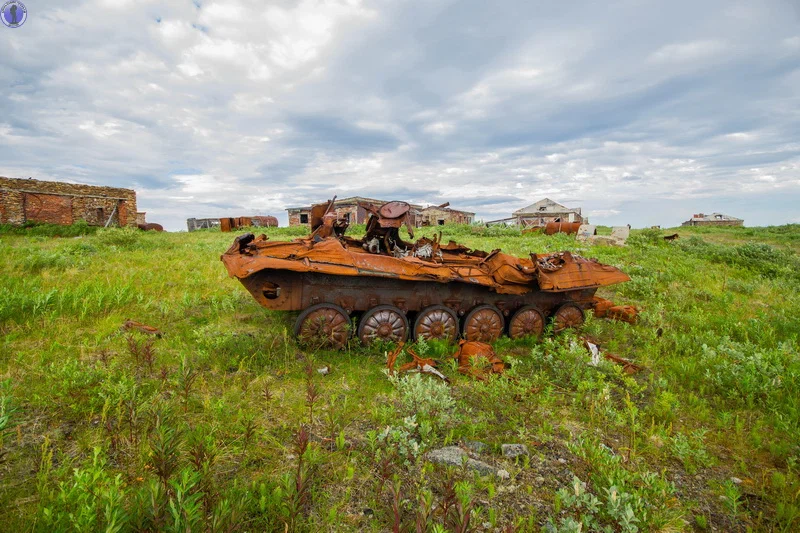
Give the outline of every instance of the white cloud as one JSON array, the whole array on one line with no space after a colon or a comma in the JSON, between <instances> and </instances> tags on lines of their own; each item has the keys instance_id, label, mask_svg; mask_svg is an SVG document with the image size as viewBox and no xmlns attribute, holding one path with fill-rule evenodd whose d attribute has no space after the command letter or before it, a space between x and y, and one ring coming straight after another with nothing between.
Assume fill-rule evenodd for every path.
<instances>
[{"instance_id":1,"label":"white cloud","mask_svg":"<svg viewBox=\"0 0 800 533\"><path fill-rule=\"evenodd\" d=\"M797 104L798 73L790 67L800 43L792 18L755 3L692 3L553 6L545 11L533 4L455 6L445 0L420 3L332 0L263 3L257 0L226 0L179 3L83 0L80 9L66 9L61 2L41 0L22 32L0 32L0 77L9 87L0 101L0 174L135 187L148 217L177 230L188 216L273 214L284 217L285 206L311 203L338 193L391 197L432 204L448 201L487 219L502 218L545 195L582 208L609 223L668 224L653 217L684 219L681 209L722 210L746 199L754 213L747 222L770 221L771 207L753 207L753 197L787 202L782 212L795 217L800 203L800 116Z\"/></svg>"},{"instance_id":2,"label":"white cloud","mask_svg":"<svg viewBox=\"0 0 800 533\"><path fill-rule=\"evenodd\" d=\"M618 215L622 212L616 209L600 209L598 210L593 210L588 212L587 215L591 218L596 218L603 219Z\"/></svg>"},{"instance_id":3,"label":"white cloud","mask_svg":"<svg viewBox=\"0 0 800 533\"><path fill-rule=\"evenodd\" d=\"M435 122L426 125L423 127L423 131L435 135L446 135L451 132L455 129L455 125L450 122Z\"/></svg>"},{"instance_id":4,"label":"white cloud","mask_svg":"<svg viewBox=\"0 0 800 533\"><path fill-rule=\"evenodd\" d=\"M658 63L685 63L708 59L721 55L726 49L725 43L715 40L701 40L691 42L670 44L662 47L657 50L648 58L651 62Z\"/></svg>"}]
</instances>

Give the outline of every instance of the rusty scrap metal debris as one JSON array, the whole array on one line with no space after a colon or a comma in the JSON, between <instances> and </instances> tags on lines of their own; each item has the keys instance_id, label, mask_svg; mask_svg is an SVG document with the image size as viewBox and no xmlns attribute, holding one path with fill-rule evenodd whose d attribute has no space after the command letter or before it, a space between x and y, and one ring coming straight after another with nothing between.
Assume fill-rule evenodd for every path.
<instances>
[{"instance_id":1,"label":"rusty scrap metal debris","mask_svg":"<svg viewBox=\"0 0 800 533\"><path fill-rule=\"evenodd\" d=\"M483 381L487 379L489 374L501 374L510 366L498 357L491 345L481 342L460 340L457 352L452 356L458 361L458 371L463 374L468 375Z\"/></svg>"},{"instance_id":2,"label":"rusty scrap metal debris","mask_svg":"<svg viewBox=\"0 0 800 533\"><path fill-rule=\"evenodd\" d=\"M591 355L590 365L597 366L600 361L600 356L608 360L616 363L622 366L625 373L630 374L636 373L642 370L644 368L631 361L608 352L600 352L598 345L585 338L583 340L584 345L589 351Z\"/></svg>"},{"instance_id":3,"label":"rusty scrap metal debris","mask_svg":"<svg viewBox=\"0 0 800 533\"><path fill-rule=\"evenodd\" d=\"M412 372L426 373L437 377L448 383L450 382L448 378L436 369L438 362L431 358L422 358L410 348L406 348L406 352L413 357L412 361L402 365L397 369L397 373ZM387 368L390 375L394 375L396 361L399 355L403 351L404 343L400 343L395 349L387 355Z\"/></svg>"},{"instance_id":4,"label":"rusty scrap metal debris","mask_svg":"<svg viewBox=\"0 0 800 533\"><path fill-rule=\"evenodd\" d=\"M122 325L120 329L123 331L137 330L138 331L145 334L154 335L160 338L163 334L160 330L156 328L133 320L127 319Z\"/></svg>"},{"instance_id":5,"label":"rusty scrap metal debris","mask_svg":"<svg viewBox=\"0 0 800 533\"><path fill-rule=\"evenodd\" d=\"M387 370L390 375L394 375L395 371L395 367L396 361L399 355L402 351L405 344L404 342L400 342L392 351L387 354Z\"/></svg>"},{"instance_id":6,"label":"rusty scrap metal debris","mask_svg":"<svg viewBox=\"0 0 800 533\"><path fill-rule=\"evenodd\" d=\"M594 298L595 303L593 309L594 315L599 318L607 318L627 322L633 324L638 320L638 309L630 305L615 305L612 301L598 297Z\"/></svg>"},{"instance_id":7,"label":"rusty scrap metal debris","mask_svg":"<svg viewBox=\"0 0 800 533\"><path fill-rule=\"evenodd\" d=\"M566 312L574 316L569 326L582 324L584 311L594 306L592 298L598 287L628 281L629 277L617 268L567 252L531 255L526 259L494 251L472 250L453 241L444 243L440 234L413 240L409 203L391 202L379 207L361 202L358 207L370 213L364 238L357 239L344 235L349 221L335 215L332 200L312 207L310 219L313 232L310 237L286 241L273 241L251 233L239 236L221 258L229 274L239 280L262 306L273 310L302 311L294 329L299 338L323 336L331 347L343 348L354 329L363 342L381 341L400 342L412 338L440 339L454 342L460 335L469 340L491 342L504 333L507 321L513 337L540 334L547 317L563 318ZM404 241L399 230L405 225L412 240ZM352 316L360 316L362 323L353 328Z\"/></svg>"},{"instance_id":8,"label":"rusty scrap metal debris","mask_svg":"<svg viewBox=\"0 0 800 533\"><path fill-rule=\"evenodd\" d=\"M145 223L143 224L137 224L138 229L145 231L149 231L164 232L164 227L157 223Z\"/></svg>"}]
</instances>

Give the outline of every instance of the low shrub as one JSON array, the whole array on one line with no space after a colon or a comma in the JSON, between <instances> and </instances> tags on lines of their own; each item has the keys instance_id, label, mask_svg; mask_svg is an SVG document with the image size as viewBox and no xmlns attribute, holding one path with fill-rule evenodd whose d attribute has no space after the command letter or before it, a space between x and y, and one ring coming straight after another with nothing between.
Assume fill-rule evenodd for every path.
<instances>
[{"instance_id":1,"label":"low shrub","mask_svg":"<svg viewBox=\"0 0 800 533\"><path fill-rule=\"evenodd\" d=\"M62 225L32 222L27 222L19 226L7 224L0 224L0 234L51 237L74 237L94 234L99 228L95 226L90 226L84 221L80 220L71 225Z\"/></svg>"},{"instance_id":2,"label":"low shrub","mask_svg":"<svg viewBox=\"0 0 800 533\"><path fill-rule=\"evenodd\" d=\"M140 243L144 234L140 230L132 228L108 228L97 232L94 238L95 242L103 246L114 246L120 248L129 250L137 247Z\"/></svg>"}]
</instances>

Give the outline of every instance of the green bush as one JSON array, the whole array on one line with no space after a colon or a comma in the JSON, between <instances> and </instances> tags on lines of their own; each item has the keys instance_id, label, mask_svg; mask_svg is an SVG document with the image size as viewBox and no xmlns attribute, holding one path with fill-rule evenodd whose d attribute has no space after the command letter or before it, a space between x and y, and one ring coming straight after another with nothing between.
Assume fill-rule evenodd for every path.
<instances>
[{"instance_id":1,"label":"green bush","mask_svg":"<svg viewBox=\"0 0 800 533\"><path fill-rule=\"evenodd\" d=\"M661 230L657 229L647 228L632 233L626 242L630 246L640 248L650 246L655 246L664 245L665 241L663 239Z\"/></svg>"},{"instance_id":2,"label":"green bush","mask_svg":"<svg viewBox=\"0 0 800 533\"><path fill-rule=\"evenodd\" d=\"M94 238L95 242L103 246L113 246L124 249L133 249L137 247L142 240L144 233L137 229L133 228L109 228L98 231Z\"/></svg>"},{"instance_id":3,"label":"green bush","mask_svg":"<svg viewBox=\"0 0 800 533\"><path fill-rule=\"evenodd\" d=\"M400 396L400 401L406 414L410 416L416 416L421 420L439 421L443 422L449 419L452 410L455 404L447 384L429 376L423 376L419 374L410 374L403 376L394 375L388 377L397 390Z\"/></svg>"},{"instance_id":4,"label":"green bush","mask_svg":"<svg viewBox=\"0 0 800 533\"><path fill-rule=\"evenodd\" d=\"M728 265L734 267L747 269L769 278L782 277L787 277L800 280L800 257L787 250L777 248L765 243L753 242L732 246L706 242L698 237L693 236L678 243L679 248L688 253L714 262Z\"/></svg>"},{"instance_id":5,"label":"green bush","mask_svg":"<svg viewBox=\"0 0 800 533\"><path fill-rule=\"evenodd\" d=\"M0 224L0 234L52 237L73 237L94 234L99 228L95 226L89 226L85 221L81 220L71 225L62 225L32 222L27 222L19 226L7 224Z\"/></svg>"}]
</instances>

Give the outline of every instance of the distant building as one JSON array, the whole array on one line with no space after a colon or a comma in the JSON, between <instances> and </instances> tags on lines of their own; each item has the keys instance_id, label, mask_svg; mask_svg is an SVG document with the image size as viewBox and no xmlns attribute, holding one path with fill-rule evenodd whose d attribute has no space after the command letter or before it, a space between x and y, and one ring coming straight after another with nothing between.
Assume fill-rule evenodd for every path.
<instances>
[{"instance_id":1,"label":"distant building","mask_svg":"<svg viewBox=\"0 0 800 533\"><path fill-rule=\"evenodd\" d=\"M743 219L742 219L719 213L712 213L708 215L701 213L697 214L694 214L691 219L683 223L682 226L743 226Z\"/></svg>"},{"instance_id":2,"label":"distant building","mask_svg":"<svg viewBox=\"0 0 800 533\"><path fill-rule=\"evenodd\" d=\"M137 226L136 192L130 189L69 183L0 177L0 223L19 225L29 222L36 222L66 225L81 221L93 226Z\"/></svg>"},{"instance_id":3,"label":"distant building","mask_svg":"<svg viewBox=\"0 0 800 533\"><path fill-rule=\"evenodd\" d=\"M430 206L419 210L419 214L416 219L416 226L430 226L443 225L447 223L464 224L471 224L474 220L475 213L448 208L449 203L438 206Z\"/></svg>"},{"instance_id":4,"label":"distant building","mask_svg":"<svg viewBox=\"0 0 800 533\"><path fill-rule=\"evenodd\" d=\"M377 206L381 206L389 202L387 201L357 196L334 200L334 210L338 218L346 219L351 224L361 224L366 223L368 216L368 211L357 204L363 202ZM312 206L305 207L293 207L287 209L289 222L289 226L309 225L310 221L310 214ZM412 225L416 226L421 206L412 204L410 213Z\"/></svg>"},{"instance_id":5,"label":"distant building","mask_svg":"<svg viewBox=\"0 0 800 533\"><path fill-rule=\"evenodd\" d=\"M514 223L523 227L537 227L544 226L550 222L569 222L588 223L588 219L584 218L581 213L581 208L568 208L548 198L545 198L537 202L512 213L513 224Z\"/></svg>"}]
</instances>

